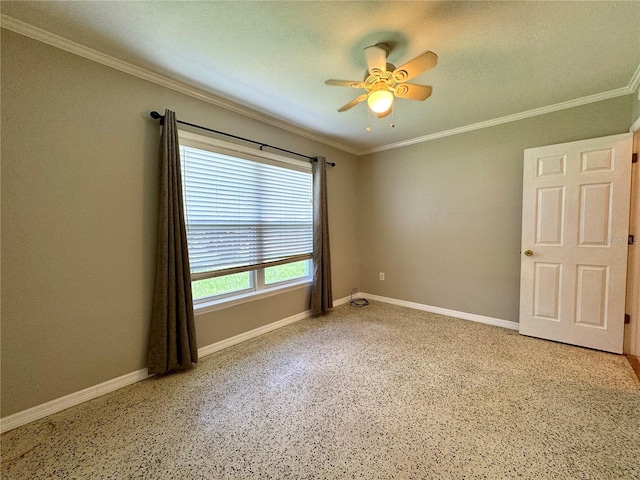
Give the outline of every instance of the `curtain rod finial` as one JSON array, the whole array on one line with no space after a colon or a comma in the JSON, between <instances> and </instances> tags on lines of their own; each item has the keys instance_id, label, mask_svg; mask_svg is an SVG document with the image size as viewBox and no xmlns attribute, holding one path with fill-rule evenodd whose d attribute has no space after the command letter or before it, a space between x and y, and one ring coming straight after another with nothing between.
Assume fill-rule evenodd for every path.
<instances>
[{"instance_id":1,"label":"curtain rod finial","mask_svg":"<svg viewBox=\"0 0 640 480\"><path fill-rule=\"evenodd\" d=\"M157 120L157 119L161 119L164 117L161 115L156 111L152 111L151 113L150 111L150 117Z\"/></svg>"}]
</instances>

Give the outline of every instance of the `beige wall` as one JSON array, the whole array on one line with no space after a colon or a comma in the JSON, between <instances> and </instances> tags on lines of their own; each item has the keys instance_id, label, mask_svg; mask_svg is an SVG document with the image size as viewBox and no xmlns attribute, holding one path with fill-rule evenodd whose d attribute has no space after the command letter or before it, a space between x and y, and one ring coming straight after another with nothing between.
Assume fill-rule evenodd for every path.
<instances>
[{"instance_id":1,"label":"beige wall","mask_svg":"<svg viewBox=\"0 0 640 480\"><path fill-rule=\"evenodd\" d=\"M518 321L523 149L527 148L625 132L629 129L633 101L631 95L610 100L393 150L372 154L361 158L359 225L361 270L360 288L364 292L464 312L513 321ZM385 272L385 281L379 281L379 272Z\"/></svg>"},{"instance_id":2,"label":"beige wall","mask_svg":"<svg viewBox=\"0 0 640 480\"><path fill-rule=\"evenodd\" d=\"M339 165L328 173L329 205L335 299L346 296L359 280L356 230L358 162L354 156L167 89L16 34L2 30L2 146L1 223L2 417L114 378L144 368L155 259L157 169L159 126L147 116L149 111L170 108L185 120L312 155L323 155ZM309 293L303 289L196 317L198 343L200 347L307 310Z\"/></svg>"}]
</instances>

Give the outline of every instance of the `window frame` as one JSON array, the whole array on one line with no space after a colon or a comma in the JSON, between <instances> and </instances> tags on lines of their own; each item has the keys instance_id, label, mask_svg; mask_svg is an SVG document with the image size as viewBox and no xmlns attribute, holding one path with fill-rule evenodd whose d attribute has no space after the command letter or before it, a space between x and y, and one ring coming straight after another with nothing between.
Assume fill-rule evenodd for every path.
<instances>
[{"instance_id":1,"label":"window frame","mask_svg":"<svg viewBox=\"0 0 640 480\"><path fill-rule=\"evenodd\" d=\"M307 273L305 276L299 277L270 284L265 284L265 267L248 270L251 285L249 288L201 298L193 300L194 314L201 314L220 309L297 289L308 287L312 282L313 267L311 258L305 260ZM308 170L310 174L312 170L310 162L286 157L273 153L260 150L250 147L221 140L180 128L178 132L179 144L186 146L211 152L256 161L266 160L268 163L287 164L295 166L297 170ZM284 265L301 261L295 260L281 265ZM223 278L223 274L216 278Z\"/></svg>"}]
</instances>

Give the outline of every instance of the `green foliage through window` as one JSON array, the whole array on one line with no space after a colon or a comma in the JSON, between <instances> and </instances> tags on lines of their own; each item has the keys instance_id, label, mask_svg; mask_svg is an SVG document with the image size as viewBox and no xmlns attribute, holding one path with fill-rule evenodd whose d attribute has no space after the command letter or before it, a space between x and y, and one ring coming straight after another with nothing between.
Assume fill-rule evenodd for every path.
<instances>
[{"instance_id":1,"label":"green foliage through window","mask_svg":"<svg viewBox=\"0 0 640 480\"><path fill-rule=\"evenodd\" d=\"M256 275L256 271L249 271L202 280L192 281L192 292L194 301L210 297L213 297L251 289L253 285L252 278ZM301 261L270 267L264 269L264 285L271 285L294 280L309 275L310 261L305 260Z\"/></svg>"},{"instance_id":2,"label":"green foliage through window","mask_svg":"<svg viewBox=\"0 0 640 480\"><path fill-rule=\"evenodd\" d=\"M212 296L220 295L237 291L248 289L251 287L251 281L250 272L243 272L234 274L202 280L192 282L192 291L194 300Z\"/></svg>"},{"instance_id":3,"label":"green foliage through window","mask_svg":"<svg viewBox=\"0 0 640 480\"><path fill-rule=\"evenodd\" d=\"M265 269L265 284L271 284L302 277L307 276L307 267L308 261L304 260L303 261L295 262L273 267L269 267Z\"/></svg>"}]
</instances>

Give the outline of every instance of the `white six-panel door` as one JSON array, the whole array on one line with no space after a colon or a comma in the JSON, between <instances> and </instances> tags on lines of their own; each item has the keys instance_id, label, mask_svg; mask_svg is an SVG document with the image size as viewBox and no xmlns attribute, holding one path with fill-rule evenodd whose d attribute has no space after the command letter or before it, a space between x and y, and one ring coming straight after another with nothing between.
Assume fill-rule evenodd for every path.
<instances>
[{"instance_id":1,"label":"white six-panel door","mask_svg":"<svg viewBox=\"0 0 640 480\"><path fill-rule=\"evenodd\" d=\"M613 136L525 150L524 162L520 320L519 329L521 334L622 354L623 345L628 239L632 134L622 134Z\"/></svg>"}]
</instances>

